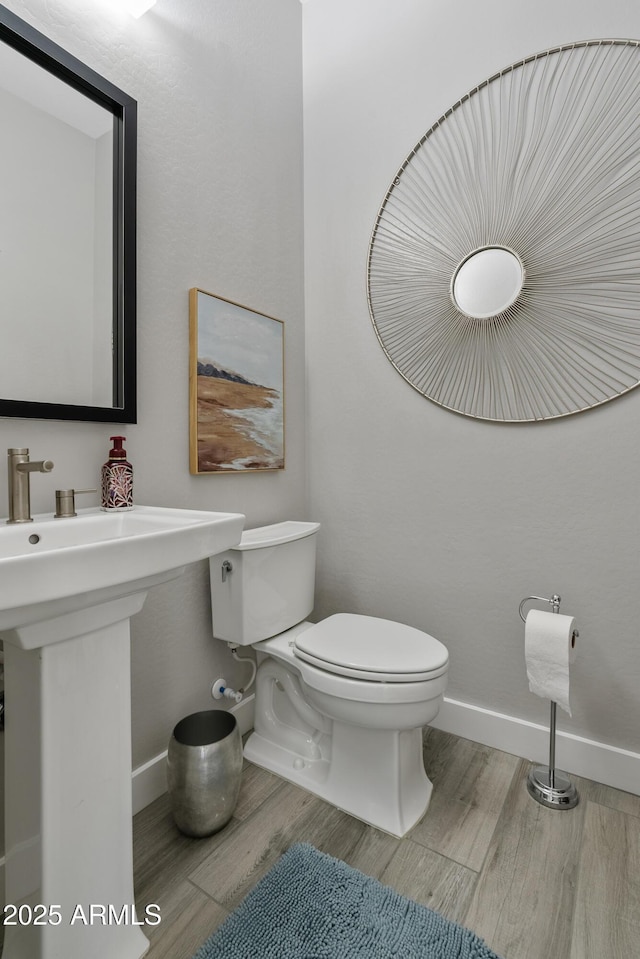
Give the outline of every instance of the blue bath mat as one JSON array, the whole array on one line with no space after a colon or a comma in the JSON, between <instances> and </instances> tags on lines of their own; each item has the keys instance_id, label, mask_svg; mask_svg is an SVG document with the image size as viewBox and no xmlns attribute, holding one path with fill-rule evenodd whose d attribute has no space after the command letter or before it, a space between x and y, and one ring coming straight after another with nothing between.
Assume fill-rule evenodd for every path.
<instances>
[{"instance_id":1,"label":"blue bath mat","mask_svg":"<svg viewBox=\"0 0 640 959\"><path fill-rule=\"evenodd\" d=\"M386 886L306 843L292 845L192 959L500 959L475 934L422 905L405 898Z\"/></svg>"}]
</instances>

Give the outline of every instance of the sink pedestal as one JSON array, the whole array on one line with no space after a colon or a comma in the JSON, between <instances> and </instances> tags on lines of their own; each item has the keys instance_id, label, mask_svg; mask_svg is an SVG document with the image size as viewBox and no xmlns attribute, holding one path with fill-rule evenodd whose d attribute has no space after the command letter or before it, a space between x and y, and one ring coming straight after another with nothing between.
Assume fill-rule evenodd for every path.
<instances>
[{"instance_id":1,"label":"sink pedestal","mask_svg":"<svg viewBox=\"0 0 640 959\"><path fill-rule=\"evenodd\" d=\"M144 590L97 606L3 633L6 677L6 860L6 903L25 907L14 917L17 926L5 925L4 959L140 959L150 945L135 914L132 863L131 729L129 617L141 610L147 594ZM52 632L67 638L52 643ZM174 578L180 569L162 579Z\"/></svg>"}]
</instances>

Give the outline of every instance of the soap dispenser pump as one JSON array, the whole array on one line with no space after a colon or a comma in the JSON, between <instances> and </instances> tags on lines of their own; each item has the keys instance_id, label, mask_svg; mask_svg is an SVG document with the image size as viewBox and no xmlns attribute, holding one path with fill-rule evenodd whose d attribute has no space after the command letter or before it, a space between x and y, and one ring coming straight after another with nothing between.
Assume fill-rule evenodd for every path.
<instances>
[{"instance_id":1,"label":"soap dispenser pump","mask_svg":"<svg viewBox=\"0 0 640 959\"><path fill-rule=\"evenodd\" d=\"M101 508L105 510L129 510L133 508L133 468L126 458L126 451L122 445L126 437L120 436L111 436L113 446L109 453L109 458L102 468L102 485Z\"/></svg>"}]
</instances>

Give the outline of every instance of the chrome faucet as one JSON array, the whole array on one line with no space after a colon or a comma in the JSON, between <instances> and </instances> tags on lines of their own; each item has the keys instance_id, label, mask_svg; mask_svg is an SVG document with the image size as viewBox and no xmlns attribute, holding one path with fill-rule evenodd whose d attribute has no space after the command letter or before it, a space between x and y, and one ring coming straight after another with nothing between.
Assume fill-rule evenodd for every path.
<instances>
[{"instance_id":1,"label":"chrome faucet","mask_svg":"<svg viewBox=\"0 0 640 959\"><path fill-rule=\"evenodd\" d=\"M29 448L11 448L7 450L8 456L9 517L6 523L19 523L32 521L30 510L30 472L50 472L54 466L53 462L49 460L37 461L29 461Z\"/></svg>"}]
</instances>

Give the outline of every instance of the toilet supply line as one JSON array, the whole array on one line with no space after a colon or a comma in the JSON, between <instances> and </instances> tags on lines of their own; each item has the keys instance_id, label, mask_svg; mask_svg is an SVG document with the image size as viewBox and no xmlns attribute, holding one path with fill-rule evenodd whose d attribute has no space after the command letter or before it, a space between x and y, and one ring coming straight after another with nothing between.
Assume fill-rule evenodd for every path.
<instances>
[{"instance_id":1,"label":"toilet supply line","mask_svg":"<svg viewBox=\"0 0 640 959\"><path fill-rule=\"evenodd\" d=\"M227 686L226 680L222 678L217 679L213 684L211 688L211 694L214 699L227 698L234 699L237 704L242 700L244 693L250 688L254 681L257 673L257 663L249 657L242 657L237 654L238 645L228 641L227 645L231 651L234 659L240 663L249 663L252 668L251 680L237 691Z\"/></svg>"},{"instance_id":2,"label":"toilet supply line","mask_svg":"<svg viewBox=\"0 0 640 959\"><path fill-rule=\"evenodd\" d=\"M249 657L242 657L237 654L238 645L227 642L228 647L231 649L232 655L236 661L242 663L246 662L250 664L252 668L251 680L237 691L227 686L226 680L222 678L217 679L213 684L211 690L212 698L217 699L224 698L234 699L237 704L242 700L244 694L251 686L255 679L257 671L257 663Z\"/></svg>"},{"instance_id":3,"label":"toilet supply line","mask_svg":"<svg viewBox=\"0 0 640 959\"><path fill-rule=\"evenodd\" d=\"M252 685L255 679L257 671L257 662L249 657L242 657L237 654L238 644L228 643L227 644L231 651L233 658L238 662L246 662L250 664L252 668L252 673L251 678L240 690L241 693L245 693Z\"/></svg>"}]
</instances>

